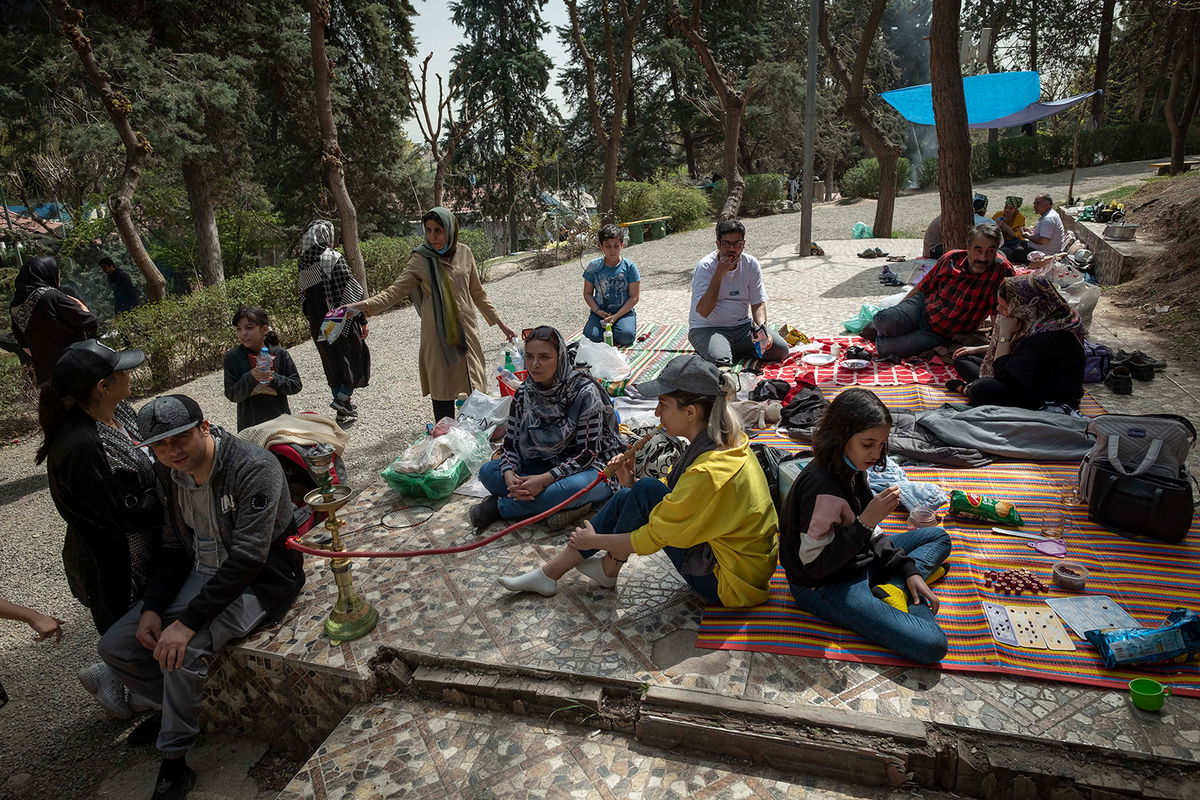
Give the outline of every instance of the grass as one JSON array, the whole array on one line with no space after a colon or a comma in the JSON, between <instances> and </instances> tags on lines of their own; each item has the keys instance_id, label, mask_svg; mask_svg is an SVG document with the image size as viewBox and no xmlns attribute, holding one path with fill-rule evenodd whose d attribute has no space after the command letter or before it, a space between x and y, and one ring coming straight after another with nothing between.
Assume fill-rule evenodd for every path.
<instances>
[{"instance_id":1,"label":"grass","mask_svg":"<svg viewBox=\"0 0 1200 800\"><path fill-rule=\"evenodd\" d=\"M1171 176L1156 176L1142 179L1139 183L1115 188L1101 193L1086 200L1086 205L1093 205L1099 202L1111 203L1116 202L1122 202L1128 199L1148 183L1170 180Z\"/></svg>"}]
</instances>

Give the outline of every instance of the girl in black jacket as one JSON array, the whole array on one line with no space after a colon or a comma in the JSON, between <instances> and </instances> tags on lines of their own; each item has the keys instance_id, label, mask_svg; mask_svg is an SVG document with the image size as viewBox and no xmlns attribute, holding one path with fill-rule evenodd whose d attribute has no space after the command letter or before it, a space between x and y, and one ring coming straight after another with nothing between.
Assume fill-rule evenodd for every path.
<instances>
[{"instance_id":1,"label":"girl in black jacket","mask_svg":"<svg viewBox=\"0 0 1200 800\"><path fill-rule=\"evenodd\" d=\"M226 352L224 359L224 384L226 397L237 404L237 431L291 413L287 395L298 393L302 388L302 381L288 351L280 345L278 336L270 327L267 313L257 306L242 306L236 311L231 320L240 344ZM257 365L258 356L265 345L273 361L271 367L260 370Z\"/></svg>"},{"instance_id":2,"label":"girl in black jacket","mask_svg":"<svg viewBox=\"0 0 1200 800\"><path fill-rule=\"evenodd\" d=\"M924 528L890 536L878 531L877 526L899 504L898 486L872 496L864 471L886 463L886 442L891 426L890 413L874 393L858 388L845 390L831 403L814 435L814 459L796 479L784 502L780 520L779 556L795 600L803 609L824 620L853 631L918 663L935 663L944 657L948 641L933 616L940 604L925 580L945 574L941 565L951 551L951 541L942 528Z\"/></svg>"}]
</instances>

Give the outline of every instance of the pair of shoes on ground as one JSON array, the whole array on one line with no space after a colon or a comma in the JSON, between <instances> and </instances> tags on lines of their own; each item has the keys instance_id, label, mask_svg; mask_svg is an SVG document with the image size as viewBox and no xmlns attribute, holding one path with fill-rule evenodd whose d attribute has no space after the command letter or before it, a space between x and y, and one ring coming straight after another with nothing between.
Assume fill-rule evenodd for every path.
<instances>
[{"instance_id":1,"label":"pair of shoes on ground","mask_svg":"<svg viewBox=\"0 0 1200 800\"><path fill-rule=\"evenodd\" d=\"M337 422L340 423L357 419L358 415L358 406L352 402L350 398L342 398L336 397L331 401L330 406L337 414Z\"/></svg>"},{"instance_id":2,"label":"pair of shoes on ground","mask_svg":"<svg viewBox=\"0 0 1200 800\"><path fill-rule=\"evenodd\" d=\"M891 270L886 264L883 268L879 277L879 282L884 285L889 286L902 286L905 284Z\"/></svg>"},{"instance_id":3,"label":"pair of shoes on ground","mask_svg":"<svg viewBox=\"0 0 1200 800\"><path fill-rule=\"evenodd\" d=\"M1122 395L1132 395L1132 379L1134 376L1130 368L1123 366L1115 366L1110 369L1104 378L1104 382L1115 394Z\"/></svg>"},{"instance_id":4,"label":"pair of shoes on ground","mask_svg":"<svg viewBox=\"0 0 1200 800\"><path fill-rule=\"evenodd\" d=\"M469 512L469 520L474 527L481 530L489 527L501 519L501 515L498 506L498 497L490 496L473 505ZM586 503L581 506L557 512L551 515L545 520L547 527L555 531L563 530L572 524L584 518L591 513L593 507L591 503Z\"/></svg>"},{"instance_id":5,"label":"pair of shoes on ground","mask_svg":"<svg viewBox=\"0 0 1200 800\"><path fill-rule=\"evenodd\" d=\"M531 592L547 597L553 596L557 593L558 581L547 576L539 566L526 573L513 577L500 577L496 580L503 588L514 593ZM603 568L603 558L593 557L583 561L574 568L603 588L614 588L618 578L606 575Z\"/></svg>"},{"instance_id":6,"label":"pair of shoes on ground","mask_svg":"<svg viewBox=\"0 0 1200 800\"><path fill-rule=\"evenodd\" d=\"M909 260L903 256L896 255L894 256L887 256L887 261L892 262L903 262Z\"/></svg>"},{"instance_id":7,"label":"pair of shoes on ground","mask_svg":"<svg viewBox=\"0 0 1200 800\"><path fill-rule=\"evenodd\" d=\"M888 256L888 253L878 248L868 248L858 255L859 258L878 258Z\"/></svg>"},{"instance_id":8,"label":"pair of shoes on ground","mask_svg":"<svg viewBox=\"0 0 1200 800\"><path fill-rule=\"evenodd\" d=\"M1127 369L1133 378L1144 381L1154 380L1154 372L1166 368L1166 361L1156 359L1141 351L1128 352L1123 350L1118 350L1109 364L1112 369L1123 367Z\"/></svg>"}]
</instances>

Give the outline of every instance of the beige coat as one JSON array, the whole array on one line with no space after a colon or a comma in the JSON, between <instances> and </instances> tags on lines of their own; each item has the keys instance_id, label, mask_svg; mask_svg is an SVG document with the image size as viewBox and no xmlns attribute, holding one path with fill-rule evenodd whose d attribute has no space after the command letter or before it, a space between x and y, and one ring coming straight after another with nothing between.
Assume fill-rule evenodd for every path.
<instances>
[{"instance_id":1,"label":"beige coat","mask_svg":"<svg viewBox=\"0 0 1200 800\"><path fill-rule=\"evenodd\" d=\"M440 258L441 267L449 270L449 282L459 314L459 322L467 349L466 354L452 367L446 364L438 339L433 310L428 264L423 256L413 254L405 270L390 287L366 300L365 312L370 316L382 313L410 296L414 289L419 289L424 299L421 316L421 336L419 358L419 372L422 393L436 400L454 400L459 393L469 393L474 389L488 392L488 373L485 366L476 313L476 309L492 327L498 325L501 320L482 285L472 250L466 245L459 242L452 259Z\"/></svg>"}]
</instances>

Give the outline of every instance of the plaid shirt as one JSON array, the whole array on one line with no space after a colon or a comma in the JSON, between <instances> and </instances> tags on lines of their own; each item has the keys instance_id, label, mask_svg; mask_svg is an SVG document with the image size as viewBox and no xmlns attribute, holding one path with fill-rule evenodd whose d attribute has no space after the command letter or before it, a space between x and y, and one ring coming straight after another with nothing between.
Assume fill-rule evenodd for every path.
<instances>
[{"instance_id":1,"label":"plaid shirt","mask_svg":"<svg viewBox=\"0 0 1200 800\"><path fill-rule=\"evenodd\" d=\"M963 249L946 252L919 284L918 289L926 298L925 312L932 331L947 338L976 330L996 306L998 288L1003 280L1016 274L1011 264L1002 254L997 254L993 268L981 273L972 273L967 265L969 253Z\"/></svg>"}]
</instances>

